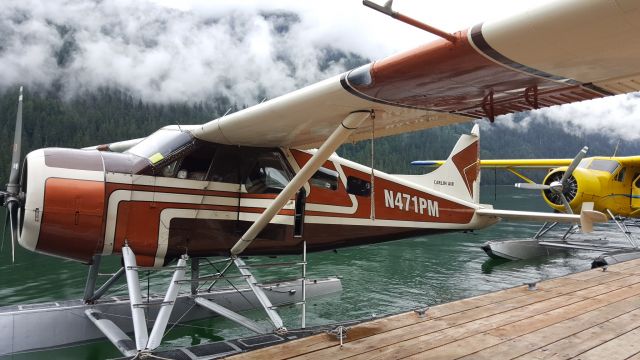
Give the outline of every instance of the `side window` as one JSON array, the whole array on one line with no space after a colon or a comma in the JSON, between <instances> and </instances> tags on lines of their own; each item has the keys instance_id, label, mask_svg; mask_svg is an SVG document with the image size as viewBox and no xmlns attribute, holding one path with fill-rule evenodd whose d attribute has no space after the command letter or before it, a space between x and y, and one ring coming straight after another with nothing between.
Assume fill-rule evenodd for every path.
<instances>
[{"instance_id":1,"label":"side window","mask_svg":"<svg viewBox=\"0 0 640 360\"><path fill-rule=\"evenodd\" d=\"M259 194L270 193L279 193L288 183L292 176L280 152L276 150L247 149L243 153L244 157L243 162L243 168L241 172L243 176L242 180L248 193L255 193Z\"/></svg>"},{"instance_id":2,"label":"side window","mask_svg":"<svg viewBox=\"0 0 640 360\"><path fill-rule=\"evenodd\" d=\"M178 169L177 168L181 160L175 160L161 169L161 176L166 177L176 177Z\"/></svg>"},{"instance_id":3,"label":"side window","mask_svg":"<svg viewBox=\"0 0 640 360\"><path fill-rule=\"evenodd\" d=\"M320 167L309 180L310 185L321 188L326 189L333 190L337 190L338 186L339 176L338 172L328 169L324 167Z\"/></svg>"},{"instance_id":4,"label":"side window","mask_svg":"<svg viewBox=\"0 0 640 360\"><path fill-rule=\"evenodd\" d=\"M219 145L213 160L212 169L209 176L209 180L215 182L219 182L237 184L239 183L240 173L240 165L242 160L240 156L241 148L237 146Z\"/></svg>"},{"instance_id":5,"label":"side window","mask_svg":"<svg viewBox=\"0 0 640 360\"><path fill-rule=\"evenodd\" d=\"M347 176L347 192L354 195L367 197L371 195L371 185L369 181L358 178L351 176Z\"/></svg>"},{"instance_id":6,"label":"side window","mask_svg":"<svg viewBox=\"0 0 640 360\"><path fill-rule=\"evenodd\" d=\"M204 143L197 145L184 154L179 154L175 160L164 166L160 170L159 175L165 177L175 177L180 179L195 180L201 181L206 180L207 174L210 168L213 157L216 151L214 144Z\"/></svg>"},{"instance_id":7,"label":"side window","mask_svg":"<svg viewBox=\"0 0 640 360\"><path fill-rule=\"evenodd\" d=\"M615 178L616 181L621 182L624 180L625 172L626 172L626 168L624 167L620 169Z\"/></svg>"}]
</instances>

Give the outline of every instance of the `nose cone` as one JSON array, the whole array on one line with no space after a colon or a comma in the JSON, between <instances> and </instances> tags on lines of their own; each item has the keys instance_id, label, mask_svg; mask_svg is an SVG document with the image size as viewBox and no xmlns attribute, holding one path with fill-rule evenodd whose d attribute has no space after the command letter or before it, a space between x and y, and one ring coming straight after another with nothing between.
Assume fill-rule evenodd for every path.
<instances>
[{"instance_id":1,"label":"nose cone","mask_svg":"<svg viewBox=\"0 0 640 360\"><path fill-rule=\"evenodd\" d=\"M28 154L26 160L26 171L23 175L24 191L26 192L22 230L19 243L27 249L85 262L89 262L103 241L104 205L105 190L103 162L99 152L67 149L42 149Z\"/></svg>"},{"instance_id":2,"label":"nose cone","mask_svg":"<svg viewBox=\"0 0 640 360\"><path fill-rule=\"evenodd\" d=\"M24 209L20 214L20 220L21 226L18 241L20 245L29 250L35 251L39 237L43 204L45 179L44 150L35 150L27 155L25 159L22 178L23 188L25 192Z\"/></svg>"}]
</instances>

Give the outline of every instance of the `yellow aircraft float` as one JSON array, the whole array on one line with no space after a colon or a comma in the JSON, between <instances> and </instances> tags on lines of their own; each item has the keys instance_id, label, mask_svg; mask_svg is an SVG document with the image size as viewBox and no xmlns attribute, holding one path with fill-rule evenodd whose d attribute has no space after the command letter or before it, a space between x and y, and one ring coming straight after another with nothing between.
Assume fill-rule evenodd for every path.
<instances>
[{"instance_id":1,"label":"yellow aircraft float","mask_svg":"<svg viewBox=\"0 0 640 360\"><path fill-rule=\"evenodd\" d=\"M574 159L520 159L480 160L481 168L499 168L507 170L526 181L525 183L518 183L514 186L524 189L541 190L545 202L555 210L570 213L579 213L583 203L593 202L595 210L600 211L611 216L640 218L640 156L617 156L607 157L603 156L585 157L589 148L584 147ZM519 169L550 169L541 184L536 183L522 174ZM437 159L436 161L415 161L411 164L436 167L445 162Z\"/></svg>"}]
</instances>

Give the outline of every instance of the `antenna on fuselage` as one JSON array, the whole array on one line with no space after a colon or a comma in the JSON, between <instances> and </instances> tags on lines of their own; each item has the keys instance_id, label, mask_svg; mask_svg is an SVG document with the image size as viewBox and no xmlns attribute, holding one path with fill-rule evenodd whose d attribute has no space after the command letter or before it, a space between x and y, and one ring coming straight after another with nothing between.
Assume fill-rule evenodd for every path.
<instances>
[{"instance_id":1,"label":"antenna on fuselage","mask_svg":"<svg viewBox=\"0 0 640 360\"><path fill-rule=\"evenodd\" d=\"M617 153L619 147L620 141L620 139L618 139L616 146L613 153L612 157L615 157Z\"/></svg>"}]
</instances>

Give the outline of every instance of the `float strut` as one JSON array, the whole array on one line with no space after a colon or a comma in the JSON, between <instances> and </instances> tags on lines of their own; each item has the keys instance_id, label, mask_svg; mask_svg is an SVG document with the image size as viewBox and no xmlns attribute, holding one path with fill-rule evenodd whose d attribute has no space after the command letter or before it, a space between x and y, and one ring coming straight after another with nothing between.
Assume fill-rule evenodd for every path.
<instances>
[{"instance_id":1,"label":"float strut","mask_svg":"<svg viewBox=\"0 0 640 360\"><path fill-rule=\"evenodd\" d=\"M137 351L142 351L146 348L148 341L148 335L144 308L140 306L142 302L138 273L135 256L132 250L125 244L122 250L130 302L134 331L136 347Z\"/></svg>"},{"instance_id":2,"label":"float strut","mask_svg":"<svg viewBox=\"0 0 640 360\"><path fill-rule=\"evenodd\" d=\"M161 307L157 316L146 347L147 349L152 350L156 348L160 345L174 305L178 294L179 284L184 278L186 263L188 256L183 254L181 258L178 262L175 271Z\"/></svg>"},{"instance_id":3,"label":"float strut","mask_svg":"<svg viewBox=\"0 0 640 360\"><path fill-rule=\"evenodd\" d=\"M85 303L91 302L95 295L95 287L100 266L101 259L101 255L94 255L92 259L92 263L90 266L87 277L83 299Z\"/></svg>"}]
</instances>

